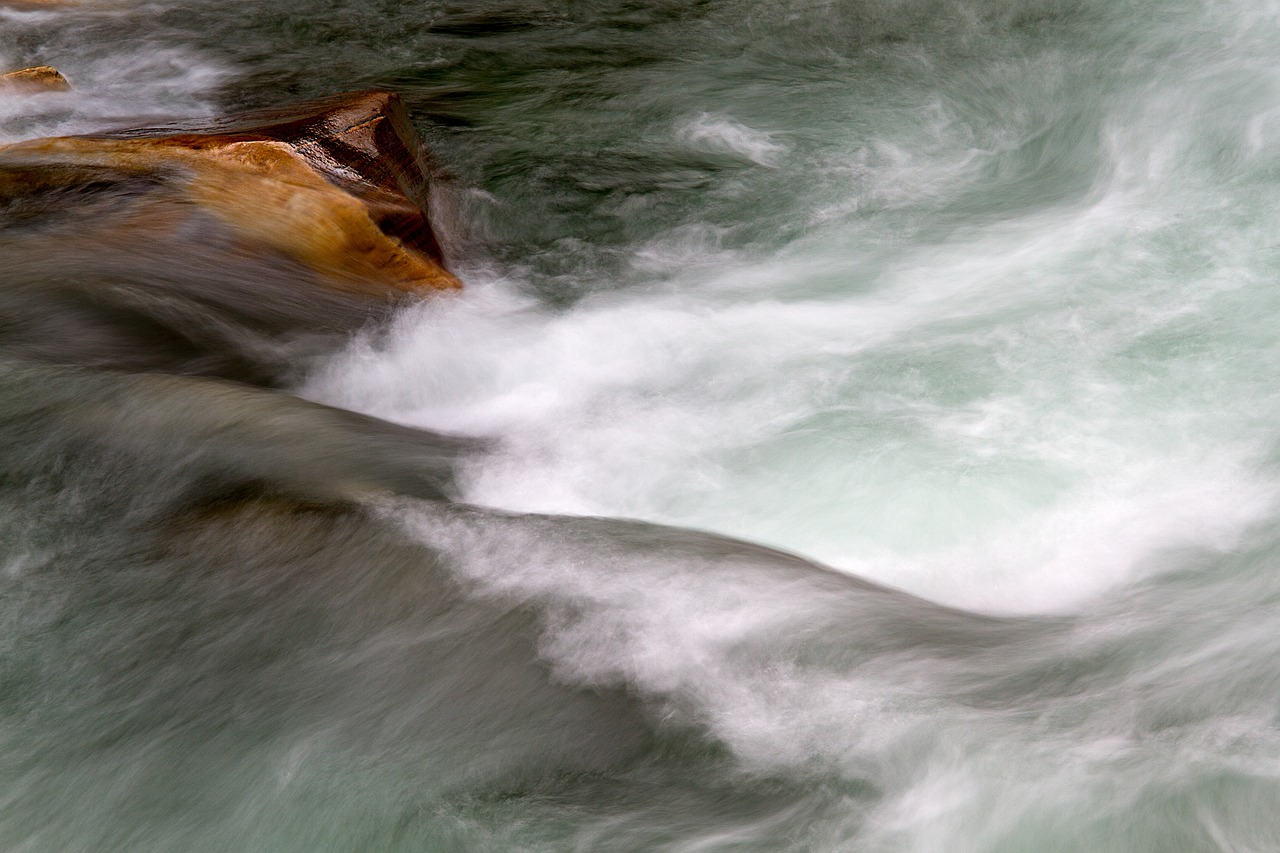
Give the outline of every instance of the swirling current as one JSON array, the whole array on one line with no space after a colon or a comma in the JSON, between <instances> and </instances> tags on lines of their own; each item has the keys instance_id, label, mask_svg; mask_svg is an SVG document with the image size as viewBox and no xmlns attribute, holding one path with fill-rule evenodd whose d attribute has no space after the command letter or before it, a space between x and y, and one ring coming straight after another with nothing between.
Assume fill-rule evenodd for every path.
<instances>
[{"instance_id":1,"label":"swirling current","mask_svg":"<svg viewBox=\"0 0 1280 853\"><path fill-rule=\"evenodd\" d=\"M353 333L333 322L339 296L297 298L285 271L192 248L131 246L128 262L0 208L0 849L16 851L945 851L949 853L1280 850L1280 41L1280 8L1271 0L81 0L62 4L0 3L0 66L57 65L73 88L35 98L0 92L0 143L136 122L199 118L376 86L403 97L435 169L431 213L463 292L413 302Z\"/></svg>"}]
</instances>

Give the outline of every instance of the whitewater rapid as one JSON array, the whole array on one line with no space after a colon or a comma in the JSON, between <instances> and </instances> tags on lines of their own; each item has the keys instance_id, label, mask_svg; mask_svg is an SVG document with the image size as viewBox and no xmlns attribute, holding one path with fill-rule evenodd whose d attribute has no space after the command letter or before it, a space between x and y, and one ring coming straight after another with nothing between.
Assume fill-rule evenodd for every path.
<instances>
[{"instance_id":1,"label":"whitewater rapid","mask_svg":"<svg viewBox=\"0 0 1280 853\"><path fill-rule=\"evenodd\" d=\"M274 0L257 3L85 3L61 12L0 11L4 64L56 63L76 88L39 102L0 95L3 141L152 116L193 117L373 85L400 92L433 154L433 218L465 291L415 304L320 353L280 347L285 387L271 391L65 359L36 367L3 347L0 483L0 842L25 850L323 850L1267 851L1280 848L1279 652L1280 270L1280 9L1264 0L1030 0L346 4ZM29 256L8 277L50 262Z\"/></svg>"}]
</instances>

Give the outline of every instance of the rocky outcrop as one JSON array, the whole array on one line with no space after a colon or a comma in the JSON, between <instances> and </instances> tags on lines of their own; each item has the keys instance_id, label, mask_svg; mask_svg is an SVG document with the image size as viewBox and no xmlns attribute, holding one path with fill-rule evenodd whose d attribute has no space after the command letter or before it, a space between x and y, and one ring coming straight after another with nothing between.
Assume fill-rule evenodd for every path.
<instances>
[{"instance_id":1,"label":"rocky outcrop","mask_svg":"<svg viewBox=\"0 0 1280 853\"><path fill-rule=\"evenodd\" d=\"M403 292L420 293L460 287L459 281L445 269L441 250L427 215L428 172L420 141L396 95L372 90L203 122L121 130L89 136L41 139L0 147L0 225L60 231L84 238L88 230L123 251L142 242L170 239L179 231L182 240L213 242L236 255L257 253L291 260L314 273L318 284L350 293L387 297Z\"/></svg>"},{"instance_id":2,"label":"rocky outcrop","mask_svg":"<svg viewBox=\"0 0 1280 853\"><path fill-rule=\"evenodd\" d=\"M416 134L396 96L383 92L366 92L207 121L119 130L88 136L39 139L0 148L0 359L216 376L265 386L296 382L312 360L341 345L352 331L387 317L394 304L413 294L434 294L460 285L448 271L427 215L429 171Z\"/></svg>"},{"instance_id":3,"label":"rocky outcrop","mask_svg":"<svg viewBox=\"0 0 1280 853\"><path fill-rule=\"evenodd\" d=\"M26 68L6 73L0 75L0 93L11 93L32 94L44 92L68 91L70 87L65 77L53 67L45 65Z\"/></svg>"}]
</instances>

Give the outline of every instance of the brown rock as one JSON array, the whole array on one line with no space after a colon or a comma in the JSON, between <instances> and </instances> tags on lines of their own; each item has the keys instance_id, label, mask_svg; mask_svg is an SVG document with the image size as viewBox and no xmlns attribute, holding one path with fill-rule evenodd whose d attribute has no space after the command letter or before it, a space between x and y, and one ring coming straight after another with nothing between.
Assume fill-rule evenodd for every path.
<instances>
[{"instance_id":1,"label":"brown rock","mask_svg":"<svg viewBox=\"0 0 1280 853\"><path fill-rule=\"evenodd\" d=\"M173 239L180 230L183 239L224 241L230 234L233 253L270 253L300 263L316 273L319 282L346 292L385 296L395 292L423 292L460 287L458 280L445 269L441 251L427 216L428 171L418 138L399 99L389 92L369 91L196 123L117 131L93 136L41 139L0 147L0 208L36 211L36 218L79 205L82 213L76 227L92 227L111 235L111 240ZM103 187L111 188L107 217L92 215L89 201ZM201 227L211 219L217 228Z\"/></svg>"},{"instance_id":2,"label":"brown rock","mask_svg":"<svg viewBox=\"0 0 1280 853\"><path fill-rule=\"evenodd\" d=\"M70 87L66 79L53 67L45 65L27 68L0 75L0 92L35 93L53 91L68 91Z\"/></svg>"}]
</instances>

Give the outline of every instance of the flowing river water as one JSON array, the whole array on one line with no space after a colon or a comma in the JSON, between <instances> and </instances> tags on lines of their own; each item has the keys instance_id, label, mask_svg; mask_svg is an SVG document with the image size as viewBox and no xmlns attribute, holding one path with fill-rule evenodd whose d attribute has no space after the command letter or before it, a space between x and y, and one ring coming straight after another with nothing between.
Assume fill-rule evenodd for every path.
<instances>
[{"instance_id":1,"label":"flowing river water","mask_svg":"<svg viewBox=\"0 0 1280 853\"><path fill-rule=\"evenodd\" d=\"M56 64L75 89L36 98L0 95L0 141L79 132L148 117L198 117L374 86L403 96L438 169L432 213L465 292L418 303L350 339L271 335L221 318L217 341L273 364L275 390L147 369L164 274L123 281L12 229L0 258L0 849L16 851L1145 851L1280 850L1280 8L1273 0L365 0L87 0L58 9L0 9L0 66ZM133 295L132 312L101 334L93 287ZM257 281L193 263L180 274L237 284L234 299L253 299ZM53 277L82 296L46 298Z\"/></svg>"}]
</instances>

